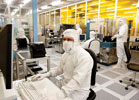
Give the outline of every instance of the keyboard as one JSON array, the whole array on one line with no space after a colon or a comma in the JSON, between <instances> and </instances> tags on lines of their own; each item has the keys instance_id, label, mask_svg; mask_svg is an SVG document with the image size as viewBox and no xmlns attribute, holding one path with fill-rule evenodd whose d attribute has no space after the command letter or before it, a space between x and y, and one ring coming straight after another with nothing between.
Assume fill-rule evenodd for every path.
<instances>
[{"instance_id":1,"label":"keyboard","mask_svg":"<svg viewBox=\"0 0 139 100\"><path fill-rule=\"evenodd\" d=\"M23 99L24 100L41 100L41 99L43 96L41 92L37 90L36 89L34 85L33 86L32 82L25 81L27 82L23 82L19 83L19 85L20 91L19 89L20 94Z\"/></svg>"},{"instance_id":2,"label":"keyboard","mask_svg":"<svg viewBox=\"0 0 139 100\"><path fill-rule=\"evenodd\" d=\"M19 83L18 91L21 96L22 99L25 100L62 100L62 99L64 96L63 92L53 83L48 79L46 78L44 79L39 81L35 81L33 82L28 79L30 81L23 81Z\"/></svg>"}]
</instances>

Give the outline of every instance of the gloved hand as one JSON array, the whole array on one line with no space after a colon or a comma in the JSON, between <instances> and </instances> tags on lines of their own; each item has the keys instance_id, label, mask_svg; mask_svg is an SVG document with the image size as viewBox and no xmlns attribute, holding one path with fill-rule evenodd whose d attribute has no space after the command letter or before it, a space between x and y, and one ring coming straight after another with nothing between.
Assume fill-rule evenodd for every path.
<instances>
[{"instance_id":1,"label":"gloved hand","mask_svg":"<svg viewBox=\"0 0 139 100\"><path fill-rule=\"evenodd\" d=\"M116 37L116 35L115 35L110 39L114 40Z\"/></svg>"},{"instance_id":2,"label":"gloved hand","mask_svg":"<svg viewBox=\"0 0 139 100\"><path fill-rule=\"evenodd\" d=\"M50 72L49 72L45 74L38 74L34 76L31 77L31 80L34 81L41 80L45 78L49 78L50 76Z\"/></svg>"}]
</instances>

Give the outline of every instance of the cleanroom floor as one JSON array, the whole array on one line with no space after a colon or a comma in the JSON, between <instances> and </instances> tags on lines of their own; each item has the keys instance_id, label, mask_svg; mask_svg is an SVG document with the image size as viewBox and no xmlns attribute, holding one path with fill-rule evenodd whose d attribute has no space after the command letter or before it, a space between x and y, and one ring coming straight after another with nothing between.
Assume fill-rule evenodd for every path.
<instances>
[{"instance_id":1,"label":"cleanroom floor","mask_svg":"<svg viewBox=\"0 0 139 100\"><path fill-rule=\"evenodd\" d=\"M126 84L122 83L119 82L120 79L122 79L126 80L131 77L133 76L133 72L129 71L130 70L118 69L113 69L112 66L106 66L98 64L99 67L100 65L100 70L99 68L96 76L96 82L95 86L92 87L92 88L96 93L96 99L94 100L139 100L139 89L135 88L130 86L128 90L125 90L125 88ZM51 59L50 65L51 69L58 67L60 60L62 54L58 53L55 52L54 48L48 48L50 49L45 49L47 50L47 54L50 55ZM61 79L63 77L62 75L55 78L52 78L53 81L56 82L54 81ZM139 82L139 73L137 73L137 76L136 78Z\"/></svg>"}]
</instances>

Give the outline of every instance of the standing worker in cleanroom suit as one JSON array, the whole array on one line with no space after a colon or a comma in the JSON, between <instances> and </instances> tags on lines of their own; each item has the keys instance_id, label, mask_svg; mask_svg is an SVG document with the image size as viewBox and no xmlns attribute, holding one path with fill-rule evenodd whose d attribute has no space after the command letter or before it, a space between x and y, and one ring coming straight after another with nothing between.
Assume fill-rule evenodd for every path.
<instances>
[{"instance_id":1,"label":"standing worker in cleanroom suit","mask_svg":"<svg viewBox=\"0 0 139 100\"><path fill-rule=\"evenodd\" d=\"M18 31L17 38L24 38L28 41L26 42L29 43L29 41L25 34L24 29L23 28L19 28Z\"/></svg>"},{"instance_id":2,"label":"standing worker in cleanroom suit","mask_svg":"<svg viewBox=\"0 0 139 100\"><path fill-rule=\"evenodd\" d=\"M95 40L96 35L95 37L96 33L93 31L91 31L90 34L90 39L83 43L82 46L84 48L88 48L91 41L94 40Z\"/></svg>"},{"instance_id":3,"label":"standing worker in cleanroom suit","mask_svg":"<svg viewBox=\"0 0 139 100\"><path fill-rule=\"evenodd\" d=\"M116 38L117 39L116 43L117 47L116 46L118 60L117 65L116 65L112 68L118 68L125 67L125 64L124 66L126 59L126 57L124 47L124 42L127 42L128 32L128 25L126 23L126 18L120 18L119 23L119 27L120 25L119 29L119 33L113 36L112 39Z\"/></svg>"},{"instance_id":4,"label":"standing worker in cleanroom suit","mask_svg":"<svg viewBox=\"0 0 139 100\"><path fill-rule=\"evenodd\" d=\"M76 28L78 35L82 34L82 29L81 29L79 24L76 24Z\"/></svg>"},{"instance_id":5,"label":"standing worker in cleanroom suit","mask_svg":"<svg viewBox=\"0 0 139 100\"><path fill-rule=\"evenodd\" d=\"M93 65L93 60L89 53L79 46L77 42L78 42L78 38L77 31L73 29L67 29L67 30L63 32L64 36L63 48L65 52L62 56L60 63L60 65L56 70L48 72L49 73L44 74L40 74L33 77L32 76L32 80L39 80L44 78L55 77L59 75L64 74L64 78L56 82L57 86L62 90L65 95L65 98L61 100L86 100L89 95L90 91L89 92L91 80L91 72Z\"/></svg>"}]
</instances>

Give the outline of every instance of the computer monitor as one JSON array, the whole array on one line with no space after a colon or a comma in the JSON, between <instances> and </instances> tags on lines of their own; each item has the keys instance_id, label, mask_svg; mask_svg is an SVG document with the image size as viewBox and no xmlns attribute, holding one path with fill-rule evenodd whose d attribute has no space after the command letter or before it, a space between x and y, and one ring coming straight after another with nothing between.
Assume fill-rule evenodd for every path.
<instances>
[{"instance_id":1,"label":"computer monitor","mask_svg":"<svg viewBox=\"0 0 139 100\"><path fill-rule=\"evenodd\" d=\"M27 48L27 42L26 38L16 38L18 50L28 49Z\"/></svg>"},{"instance_id":2,"label":"computer monitor","mask_svg":"<svg viewBox=\"0 0 139 100\"><path fill-rule=\"evenodd\" d=\"M13 76L12 71L12 24L7 24L7 25L3 27L0 31L0 69L4 77L6 89L11 89L12 87L12 77L13 79L12 74Z\"/></svg>"},{"instance_id":3,"label":"computer monitor","mask_svg":"<svg viewBox=\"0 0 139 100\"><path fill-rule=\"evenodd\" d=\"M86 39L86 34L80 34L80 41L85 41Z\"/></svg>"}]
</instances>

